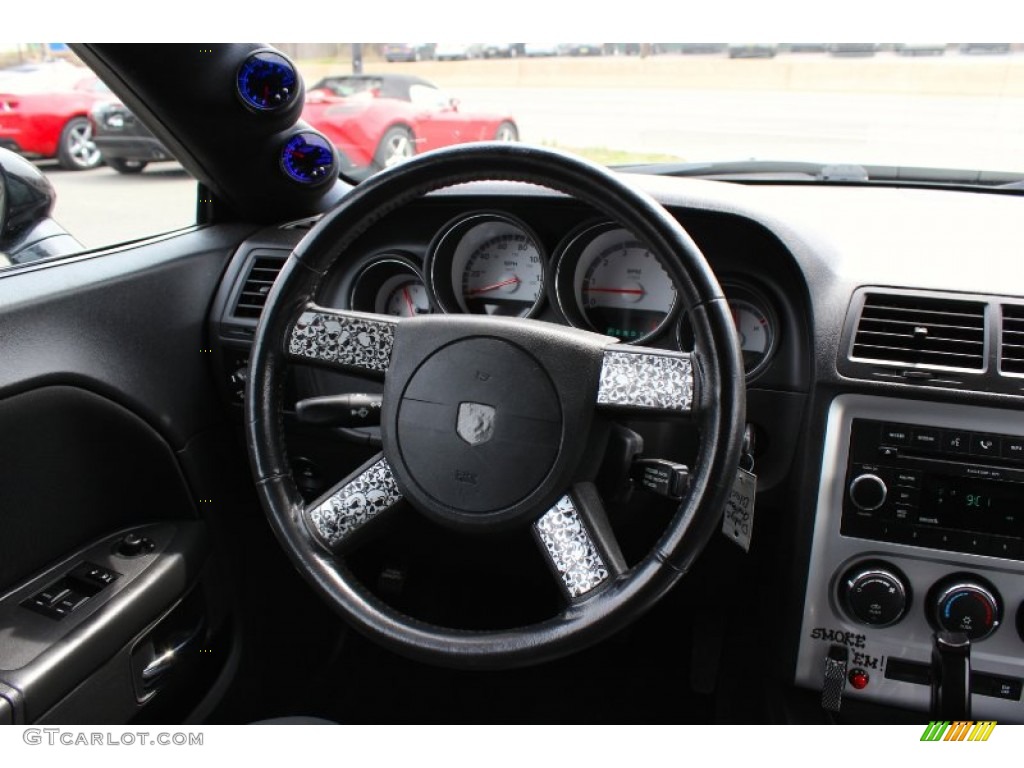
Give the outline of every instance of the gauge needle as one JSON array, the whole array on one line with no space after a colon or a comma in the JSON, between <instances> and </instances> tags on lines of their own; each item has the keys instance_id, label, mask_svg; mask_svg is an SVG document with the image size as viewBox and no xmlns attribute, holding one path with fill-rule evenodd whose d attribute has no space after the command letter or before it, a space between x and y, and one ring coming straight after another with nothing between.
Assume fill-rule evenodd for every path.
<instances>
[{"instance_id":1,"label":"gauge needle","mask_svg":"<svg viewBox=\"0 0 1024 768\"><path fill-rule=\"evenodd\" d=\"M466 295L470 296L491 291L506 286L520 283L520 279L517 277L512 277L512 278L490 285L470 290Z\"/></svg>"},{"instance_id":2,"label":"gauge needle","mask_svg":"<svg viewBox=\"0 0 1024 768\"><path fill-rule=\"evenodd\" d=\"M407 286L402 288L402 293L406 302L410 315L411 316L416 316L416 311L415 306L412 300Z\"/></svg>"},{"instance_id":3,"label":"gauge needle","mask_svg":"<svg viewBox=\"0 0 1024 768\"><path fill-rule=\"evenodd\" d=\"M583 288L584 292L590 292L607 293L631 295L643 295L644 293L643 289L605 288L599 288L591 287L589 288Z\"/></svg>"}]
</instances>

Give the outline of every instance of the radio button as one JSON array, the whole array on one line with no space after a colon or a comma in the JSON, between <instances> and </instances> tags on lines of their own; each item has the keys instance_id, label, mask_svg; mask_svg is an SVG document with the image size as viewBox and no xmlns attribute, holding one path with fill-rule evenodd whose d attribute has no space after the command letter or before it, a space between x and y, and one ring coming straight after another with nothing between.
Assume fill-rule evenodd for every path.
<instances>
[{"instance_id":1,"label":"radio button","mask_svg":"<svg viewBox=\"0 0 1024 768\"><path fill-rule=\"evenodd\" d=\"M1004 437L1002 441L1002 454L1003 458L1011 459L1020 462L1024 462L1024 438L1018 437Z\"/></svg>"},{"instance_id":2,"label":"radio button","mask_svg":"<svg viewBox=\"0 0 1024 768\"><path fill-rule=\"evenodd\" d=\"M942 435L942 442L941 447L944 452L962 454L967 453L969 444L969 437L967 433L960 431L945 430Z\"/></svg>"},{"instance_id":3,"label":"radio button","mask_svg":"<svg viewBox=\"0 0 1024 768\"><path fill-rule=\"evenodd\" d=\"M898 470L894 474L896 485L911 488L920 488L921 475L920 472L909 470Z\"/></svg>"},{"instance_id":4,"label":"radio button","mask_svg":"<svg viewBox=\"0 0 1024 768\"><path fill-rule=\"evenodd\" d=\"M1000 438L994 435L978 434L972 434L970 441L970 453L977 456L999 456L1001 452L1001 442Z\"/></svg>"},{"instance_id":5,"label":"radio button","mask_svg":"<svg viewBox=\"0 0 1024 768\"><path fill-rule=\"evenodd\" d=\"M882 426L881 441L884 444L905 444L909 441L910 433L908 427L903 425L891 424L887 424Z\"/></svg>"},{"instance_id":6,"label":"radio button","mask_svg":"<svg viewBox=\"0 0 1024 768\"><path fill-rule=\"evenodd\" d=\"M898 506L917 507L919 500L919 491L913 488L902 487L898 486L893 491L889 497Z\"/></svg>"},{"instance_id":7,"label":"radio button","mask_svg":"<svg viewBox=\"0 0 1024 768\"><path fill-rule=\"evenodd\" d=\"M938 429L916 428L911 431L911 445L915 448L934 451L939 450L941 445L940 438L940 432Z\"/></svg>"},{"instance_id":8,"label":"radio button","mask_svg":"<svg viewBox=\"0 0 1024 768\"><path fill-rule=\"evenodd\" d=\"M917 510L906 506L897 505L894 509L892 519L897 522L910 523L915 522L916 514Z\"/></svg>"}]
</instances>

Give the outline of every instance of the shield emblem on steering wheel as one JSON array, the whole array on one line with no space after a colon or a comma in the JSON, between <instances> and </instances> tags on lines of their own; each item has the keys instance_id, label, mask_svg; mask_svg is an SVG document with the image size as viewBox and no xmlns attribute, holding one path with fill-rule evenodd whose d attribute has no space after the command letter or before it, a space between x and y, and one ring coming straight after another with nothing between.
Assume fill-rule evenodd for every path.
<instances>
[{"instance_id":1,"label":"shield emblem on steering wheel","mask_svg":"<svg viewBox=\"0 0 1024 768\"><path fill-rule=\"evenodd\" d=\"M472 402L462 402L459 406L457 421L457 435L470 445L479 445L487 442L493 437L496 411L494 407L484 404Z\"/></svg>"}]
</instances>

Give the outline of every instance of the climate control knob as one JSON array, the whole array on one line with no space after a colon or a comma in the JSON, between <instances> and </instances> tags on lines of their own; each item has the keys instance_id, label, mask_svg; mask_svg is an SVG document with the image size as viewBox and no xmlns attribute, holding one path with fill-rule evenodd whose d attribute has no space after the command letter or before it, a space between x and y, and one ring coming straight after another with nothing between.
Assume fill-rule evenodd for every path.
<instances>
[{"instance_id":1,"label":"climate control knob","mask_svg":"<svg viewBox=\"0 0 1024 768\"><path fill-rule=\"evenodd\" d=\"M911 599L909 587L905 578L895 567L881 561L859 563L844 573L839 584L839 597L843 609L852 620L862 624L878 627L889 627L901 620L906 613Z\"/></svg>"},{"instance_id":2,"label":"climate control knob","mask_svg":"<svg viewBox=\"0 0 1024 768\"><path fill-rule=\"evenodd\" d=\"M1002 611L1001 602L995 588L975 576L949 578L938 583L933 589L931 599L933 614L933 620L937 627L954 632L963 632L972 641L983 640L994 632L1000 624Z\"/></svg>"},{"instance_id":3,"label":"climate control knob","mask_svg":"<svg viewBox=\"0 0 1024 768\"><path fill-rule=\"evenodd\" d=\"M876 510L882 506L886 499L888 490L884 481L875 474L866 473L857 476L851 481L848 491L851 502L859 509L865 511L871 511Z\"/></svg>"}]
</instances>

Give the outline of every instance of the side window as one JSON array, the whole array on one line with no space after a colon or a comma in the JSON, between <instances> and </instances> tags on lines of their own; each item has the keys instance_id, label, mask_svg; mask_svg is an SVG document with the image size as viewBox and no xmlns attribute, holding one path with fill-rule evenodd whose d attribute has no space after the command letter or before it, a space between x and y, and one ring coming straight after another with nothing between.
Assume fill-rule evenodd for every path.
<instances>
[{"instance_id":1,"label":"side window","mask_svg":"<svg viewBox=\"0 0 1024 768\"><path fill-rule=\"evenodd\" d=\"M450 106L450 99L444 92L437 88L420 84L414 84L409 87L410 100L415 106L434 109L442 109Z\"/></svg>"},{"instance_id":2,"label":"side window","mask_svg":"<svg viewBox=\"0 0 1024 768\"><path fill-rule=\"evenodd\" d=\"M111 246L195 224L196 181L177 163L163 144L124 106L103 82L64 48L54 61L53 51L25 44L0 46L0 149L6 187L27 185L39 191L31 209L9 210L6 224L0 236L0 267ZM55 202L47 204L47 187ZM13 201L8 188L8 208Z\"/></svg>"}]
</instances>

